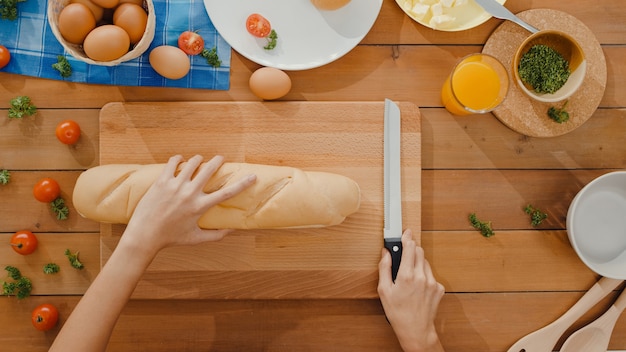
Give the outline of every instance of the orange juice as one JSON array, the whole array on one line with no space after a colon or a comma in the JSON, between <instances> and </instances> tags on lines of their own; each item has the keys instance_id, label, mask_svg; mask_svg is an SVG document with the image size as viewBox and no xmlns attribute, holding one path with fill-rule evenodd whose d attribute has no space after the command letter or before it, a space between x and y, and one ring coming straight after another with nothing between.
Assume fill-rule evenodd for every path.
<instances>
[{"instance_id":1,"label":"orange juice","mask_svg":"<svg viewBox=\"0 0 626 352\"><path fill-rule=\"evenodd\" d=\"M474 54L465 58L457 65L452 73L445 82L441 92L442 102L448 111L456 115L466 115L474 113L484 113L492 110L502 102L508 90L508 75L500 63L494 58L481 54Z\"/></svg>"}]
</instances>

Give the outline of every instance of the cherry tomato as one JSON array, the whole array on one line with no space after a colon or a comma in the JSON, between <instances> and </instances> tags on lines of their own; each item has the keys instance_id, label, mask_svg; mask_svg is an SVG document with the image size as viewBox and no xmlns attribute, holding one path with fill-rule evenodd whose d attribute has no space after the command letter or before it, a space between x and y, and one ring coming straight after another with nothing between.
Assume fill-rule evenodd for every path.
<instances>
[{"instance_id":1,"label":"cherry tomato","mask_svg":"<svg viewBox=\"0 0 626 352\"><path fill-rule=\"evenodd\" d=\"M76 143L80 137L81 132L80 127L75 121L71 120L64 120L57 125L55 132L57 137L59 141L65 144L71 145Z\"/></svg>"},{"instance_id":2,"label":"cherry tomato","mask_svg":"<svg viewBox=\"0 0 626 352\"><path fill-rule=\"evenodd\" d=\"M56 326L58 319L59 314L57 308L50 304L41 304L34 309L31 314L32 322L33 326L38 330L42 331L46 331L50 330Z\"/></svg>"},{"instance_id":3,"label":"cherry tomato","mask_svg":"<svg viewBox=\"0 0 626 352\"><path fill-rule=\"evenodd\" d=\"M4 46L0 45L0 69L1 69L6 66L9 62L11 57L9 50Z\"/></svg>"},{"instance_id":4,"label":"cherry tomato","mask_svg":"<svg viewBox=\"0 0 626 352\"><path fill-rule=\"evenodd\" d=\"M269 21L264 17L260 14L254 13L249 16L246 21L246 27L249 33L254 36L262 38L266 37L270 34L271 30L271 25Z\"/></svg>"},{"instance_id":5,"label":"cherry tomato","mask_svg":"<svg viewBox=\"0 0 626 352\"><path fill-rule=\"evenodd\" d=\"M188 55L198 55L203 51L204 47L204 40L198 33L190 31L185 31L179 36L178 41L178 47L182 50Z\"/></svg>"},{"instance_id":6,"label":"cherry tomato","mask_svg":"<svg viewBox=\"0 0 626 352\"><path fill-rule=\"evenodd\" d=\"M60 196L60 187L58 183L54 179L50 178L43 178L36 183L33 189L33 194L36 199L41 202L48 203L53 201Z\"/></svg>"},{"instance_id":7,"label":"cherry tomato","mask_svg":"<svg viewBox=\"0 0 626 352\"><path fill-rule=\"evenodd\" d=\"M38 241L35 235L30 231L26 230L22 230L15 233L11 238L10 243L14 251L18 253L23 255L27 255L33 253L37 247Z\"/></svg>"}]
</instances>

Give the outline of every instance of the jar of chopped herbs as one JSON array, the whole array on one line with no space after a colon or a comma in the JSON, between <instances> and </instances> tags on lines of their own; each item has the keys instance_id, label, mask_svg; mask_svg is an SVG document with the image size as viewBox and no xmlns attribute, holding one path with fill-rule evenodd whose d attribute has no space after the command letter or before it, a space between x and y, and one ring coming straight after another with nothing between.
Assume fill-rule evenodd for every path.
<instances>
[{"instance_id":1,"label":"jar of chopped herbs","mask_svg":"<svg viewBox=\"0 0 626 352\"><path fill-rule=\"evenodd\" d=\"M521 57L518 68L519 78L527 85L531 87L538 93L542 94L546 93L551 94L559 90L566 82L570 75L569 62L556 50L544 44L538 44L533 46Z\"/></svg>"}]
</instances>

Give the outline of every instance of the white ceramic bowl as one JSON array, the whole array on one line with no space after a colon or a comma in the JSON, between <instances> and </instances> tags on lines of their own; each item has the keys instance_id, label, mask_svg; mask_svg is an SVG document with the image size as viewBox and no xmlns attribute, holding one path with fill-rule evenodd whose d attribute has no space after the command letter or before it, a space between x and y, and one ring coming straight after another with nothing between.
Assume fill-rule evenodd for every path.
<instances>
[{"instance_id":1,"label":"white ceramic bowl","mask_svg":"<svg viewBox=\"0 0 626 352\"><path fill-rule=\"evenodd\" d=\"M606 277L626 280L626 171L618 171L605 174L595 179L585 186L574 198L568 211L566 225L569 239L572 246L580 258L590 269L599 274Z\"/></svg>"},{"instance_id":2,"label":"white ceramic bowl","mask_svg":"<svg viewBox=\"0 0 626 352\"><path fill-rule=\"evenodd\" d=\"M513 65L512 70L515 80L522 91L531 98L538 101L551 103L565 100L577 91L583 82L585 77L587 64L583 50L574 38L567 34L556 30L544 30L533 34L526 39L518 48L513 59ZM552 48L561 54L570 64L570 76L564 85L557 91L553 93L537 93L532 88L525 85L519 76L518 67L522 56L533 46L538 44L542 44Z\"/></svg>"}]
</instances>

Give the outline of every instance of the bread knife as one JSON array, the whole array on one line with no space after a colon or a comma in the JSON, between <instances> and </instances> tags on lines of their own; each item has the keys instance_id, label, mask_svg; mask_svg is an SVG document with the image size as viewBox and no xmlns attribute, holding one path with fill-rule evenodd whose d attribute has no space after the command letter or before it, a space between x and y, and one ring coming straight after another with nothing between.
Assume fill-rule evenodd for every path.
<instances>
[{"instance_id":1,"label":"bread knife","mask_svg":"<svg viewBox=\"0 0 626 352\"><path fill-rule=\"evenodd\" d=\"M399 267L402 253L402 245L401 241L402 231L401 179L401 145L400 141L401 137L401 116L399 108L393 101L385 98L384 123L384 235L384 247L390 252L392 260L392 279L395 282Z\"/></svg>"}]
</instances>

